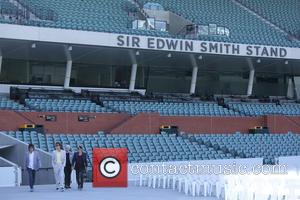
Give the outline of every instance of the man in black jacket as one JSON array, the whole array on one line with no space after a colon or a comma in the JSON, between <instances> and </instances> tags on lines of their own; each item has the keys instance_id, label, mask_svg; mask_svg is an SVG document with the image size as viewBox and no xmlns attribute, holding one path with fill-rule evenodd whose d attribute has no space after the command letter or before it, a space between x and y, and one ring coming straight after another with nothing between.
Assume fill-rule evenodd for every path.
<instances>
[{"instance_id":1,"label":"man in black jacket","mask_svg":"<svg viewBox=\"0 0 300 200\"><path fill-rule=\"evenodd\" d=\"M70 184L71 186L71 179L72 167L73 153L72 153L70 145L66 145L66 164L64 169L65 177L65 187L66 189L70 189L71 188Z\"/></svg>"},{"instance_id":2,"label":"man in black jacket","mask_svg":"<svg viewBox=\"0 0 300 200\"><path fill-rule=\"evenodd\" d=\"M78 152L74 153L73 159L72 161L72 165L74 168L76 172L76 180L78 185L78 189L81 190L83 189L84 177L86 173L87 167L87 157L86 153L83 152L83 148L82 145L79 145L78 148Z\"/></svg>"}]
</instances>

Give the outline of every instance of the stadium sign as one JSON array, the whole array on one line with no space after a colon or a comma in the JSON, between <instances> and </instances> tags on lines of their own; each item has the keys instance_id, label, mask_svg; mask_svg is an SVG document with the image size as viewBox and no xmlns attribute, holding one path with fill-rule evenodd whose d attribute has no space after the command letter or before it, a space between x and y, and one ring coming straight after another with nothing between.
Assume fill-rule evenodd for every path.
<instances>
[{"instance_id":1,"label":"stadium sign","mask_svg":"<svg viewBox=\"0 0 300 200\"><path fill-rule=\"evenodd\" d=\"M137 49L178 52L188 53L211 54L237 56L275 58L288 59L300 59L300 48L281 47L277 46L253 45L249 44L227 43L207 41L193 40L169 38L163 38L147 36L128 35L122 34L109 33L85 31L36 27L16 25L6 24L0 24L0 39L5 39L24 40L38 42L50 42L58 44L83 45L110 47L118 48Z\"/></svg>"},{"instance_id":2,"label":"stadium sign","mask_svg":"<svg viewBox=\"0 0 300 200\"><path fill-rule=\"evenodd\" d=\"M247 45L228 43L212 42L204 41L188 40L184 40L165 38L160 38L137 36L119 35L117 38L117 44L119 47L148 49L161 50L174 51L185 52L217 54L228 55L235 55L248 56L263 57L286 58L288 54L288 49L281 47L275 47L255 45Z\"/></svg>"}]
</instances>

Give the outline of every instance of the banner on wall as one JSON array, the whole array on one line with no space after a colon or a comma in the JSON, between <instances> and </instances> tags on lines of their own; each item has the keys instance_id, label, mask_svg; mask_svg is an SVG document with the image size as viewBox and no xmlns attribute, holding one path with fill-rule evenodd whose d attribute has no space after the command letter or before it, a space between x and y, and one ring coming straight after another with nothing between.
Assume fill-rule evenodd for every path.
<instances>
[{"instance_id":1,"label":"banner on wall","mask_svg":"<svg viewBox=\"0 0 300 200\"><path fill-rule=\"evenodd\" d=\"M221 55L238 56L253 57L276 58L285 59L296 59L300 60L300 48L296 48L275 46L257 45L233 43L228 43L208 41L167 38L133 35L132 35L98 32L84 31L61 29L38 27L4 24L0 24L0 39L19 40L26 40L38 42L49 42L65 44L75 44L110 47L133 49L138 49L181 52L186 53L212 54Z\"/></svg>"},{"instance_id":2,"label":"banner on wall","mask_svg":"<svg viewBox=\"0 0 300 200\"><path fill-rule=\"evenodd\" d=\"M291 52L290 48L281 47L277 47L257 45L250 45L230 43L224 43L208 41L191 40L187 40L167 38L162 38L148 37L138 36L119 35L117 38L117 46L121 47L132 48L138 48L156 50L163 50L170 51L198 53L209 54L227 55L236 56L266 57L273 58L291 58ZM298 58L300 59L300 55ZM300 49L297 50L300 51Z\"/></svg>"}]
</instances>

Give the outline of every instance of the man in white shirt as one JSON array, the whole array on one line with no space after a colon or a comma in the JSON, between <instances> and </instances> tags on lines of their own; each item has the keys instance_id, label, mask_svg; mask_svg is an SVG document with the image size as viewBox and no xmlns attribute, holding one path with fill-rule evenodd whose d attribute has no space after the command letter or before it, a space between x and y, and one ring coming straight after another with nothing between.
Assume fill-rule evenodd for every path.
<instances>
[{"instance_id":1,"label":"man in white shirt","mask_svg":"<svg viewBox=\"0 0 300 200\"><path fill-rule=\"evenodd\" d=\"M35 176L37 171L41 168L41 163L39 155L37 151L35 151L35 148L33 144L29 144L28 147L28 152L26 153L25 162L25 168L26 168L28 172L29 184L31 193L32 192L34 191Z\"/></svg>"},{"instance_id":2,"label":"man in white shirt","mask_svg":"<svg viewBox=\"0 0 300 200\"><path fill-rule=\"evenodd\" d=\"M64 191L64 168L66 164L66 153L62 148L61 144L58 141L55 146L55 149L52 154L52 165L54 170L54 174L56 183L56 190Z\"/></svg>"},{"instance_id":3,"label":"man in white shirt","mask_svg":"<svg viewBox=\"0 0 300 200\"><path fill-rule=\"evenodd\" d=\"M34 169L34 156L35 152L33 151L29 151L29 161L28 168L33 169Z\"/></svg>"}]
</instances>

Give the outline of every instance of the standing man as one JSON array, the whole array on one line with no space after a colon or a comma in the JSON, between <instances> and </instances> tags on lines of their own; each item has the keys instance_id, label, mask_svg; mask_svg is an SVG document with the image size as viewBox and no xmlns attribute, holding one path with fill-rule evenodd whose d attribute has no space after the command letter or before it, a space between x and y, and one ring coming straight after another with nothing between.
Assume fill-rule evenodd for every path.
<instances>
[{"instance_id":1,"label":"standing man","mask_svg":"<svg viewBox=\"0 0 300 200\"><path fill-rule=\"evenodd\" d=\"M62 148L62 147L61 143L57 142L56 141L55 148L55 149L52 154L52 164L54 171L55 178L56 184L56 190L64 191L64 170L66 163L66 153Z\"/></svg>"},{"instance_id":2,"label":"standing man","mask_svg":"<svg viewBox=\"0 0 300 200\"><path fill-rule=\"evenodd\" d=\"M67 189L71 189L71 181L72 165L73 153L72 153L70 145L66 145L66 149L65 147L66 153L66 165L64 169L65 179L65 188Z\"/></svg>"},{"instance_id":3,"label":"standing man","mask_svg":"<svg viewBox=\"0 0 300 200\"><path fill-rule=\"evenodd\" d=\"M76 180L78 185L78 189L81 190L83 189L84 177L86 175L87 165L87 157L86 153L83 152L83 148L82 145L79 145L78 148L78 152L74 153L72 164L74 167L76 171Z\"/></svg>"},{"instance_id":4,"label":"standing man","mask_svg":"<svg viewBox=\"0 0 300 200\"><path fill-rule=\"evenodd\" d=\"M36 173L41 167L41 163L40 158L38 152L35 151L35 148L33 144L29 144L28 147L28 152L26 153L25 160L25 168L27 169L29 177L29 180L30 192L32 192L34 191L35 177Z\"/></svg>"}]
</instances>

